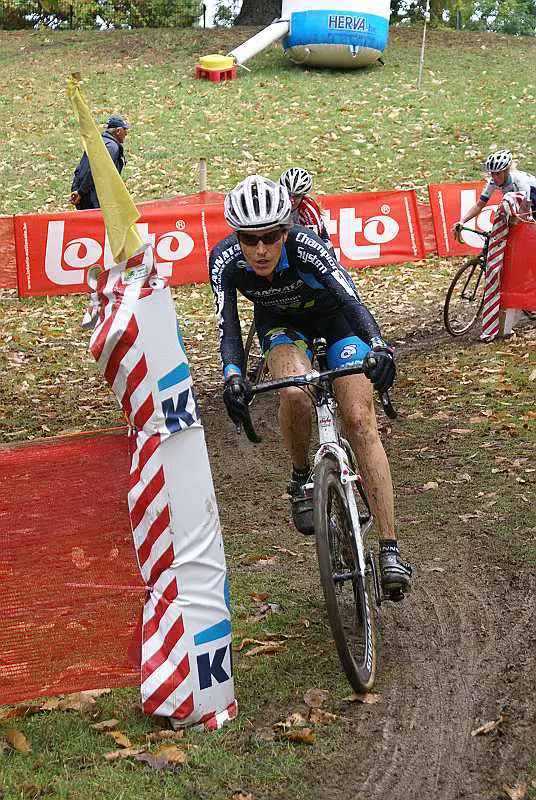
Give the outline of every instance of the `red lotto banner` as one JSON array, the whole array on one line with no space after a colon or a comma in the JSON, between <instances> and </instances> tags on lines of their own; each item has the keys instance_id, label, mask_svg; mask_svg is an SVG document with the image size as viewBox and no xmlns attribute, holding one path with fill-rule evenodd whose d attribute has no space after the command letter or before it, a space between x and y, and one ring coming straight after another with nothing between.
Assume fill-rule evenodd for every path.
<instances>
[{"instance_id":1,"label":"red lotto banner","mask_svg":"<svg viewBox=\"0 0 536 800\"><path fill-rule=\"evenodd\" d=\"M56 295L88 291L86 280L88 269L93 266L113 263L100 210L42 215L22 215L14 217L19 291L20 296ZM411 190L373 193L335 195L322 197L327 227L342 264L348 268L420 260L426 256L420 224L415 192ZM210 249L230 231L223 218L223 195L209 194L139 205L141 216L138 226L143 240L153 243L157 265L162 275L170 278L171 285L206 282L208 277L207 266Z\"/></svg>"},{"instance_id":2,"label":"red lotto banner","mask_svg":"<svg viewBox=\"0 0 536 800\"><path fill-rule=\"evenodd\" d=\"M15 231L19 292L20 297L89 292L86 281L88 269L93 266L113 263L101 212L94 210L82 212L69 212L57 214L15 216ZM201 199L199 195L192 198L178 198L173 201L149 203L138 206L141 214L138 226L142 239L153 244L156 259L164 277L170 277L172 285L207 281L208 272L207 268L209 249L230 231L224 221L221 195L209 195Z\"/></svg>"},{"instance_id":3,"label":"red lotto banner","mask_svg":"<svg viewBox=\"0 0 536 800\"><path fill-rule=\"evenodd\" d=\"M429 185L428 189L433 218L438 256L454 256L472 254L482 250L483 240L476 231L490 232L494 214L498 205L502 199L502 195L499 191L495 191L487 204L477 217L467 223L467 227L474 230L462 232L462 242L458 243L451 232L454 225L477 202L484 187L483 182L477 183Z\"/></svg>"},{"instance_id":4,"label":"red lotto banner","mask_svg":"<svg viewBox=\"0 0 536 800\"><path fill-rule=\"evenodd\" d=\"M346 267L358 267L420 260L426 256L419 217L415 190L321 196L320 198L327 229L341 264Z\"/></svg>"}]
</instances>

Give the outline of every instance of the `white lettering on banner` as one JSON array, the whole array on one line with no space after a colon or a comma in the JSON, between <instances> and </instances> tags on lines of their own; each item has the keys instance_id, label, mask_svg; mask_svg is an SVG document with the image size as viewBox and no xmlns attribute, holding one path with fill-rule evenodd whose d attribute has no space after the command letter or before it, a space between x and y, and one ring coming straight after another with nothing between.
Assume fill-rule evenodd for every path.
<instances>
[{"instance_id":1,"label":"white lettering on banner","mask_svg":"<svg viewBox=\"0 0 536 800\"><path fill-rule=\"evenodd\" d=\"M331 220L329 210L325 210L326 227L330 235L337 233L337 226L339 230L340 249L337 257L341 251L348 260L361 261L381 258L381 244L385 244L396 238L400 229L398 222L392 217L385 215L379 215L368 218L363 227L363 218L355 216L355 208L340 208L340 219L338 224L336 220ZM356 245L356 237L357 233L362 233L364 238L371 244L365 245Z\"/></svg>"},{"instance_id":2,"label":"white lettering on banner","mask_svg":"<svg viewBox=\"0 0 536 800\"><path fill-rule=\"evenodd\" d=\"M450 243L447 226L445 208L444 209L443 193L440 191L438 191L438 201L440 212L441 222L445 249L448 254L450 250Z\"/></svg>"},{"instance_id":3,"label":"white lettering on banner","mask_svg":"<svg viewBox=\"0 0 536 800\"><path fill-rule=\"evenodd\" d=\"M415 238L415 234L413 225L411 212L410 210L408 198L404 196L404 205L406 212L409 234L410 232L411 243L413 255L416 256L418 251Z\"/></svg>"},{"instance_id":4,"label":"white lettering on banner","mask_svg":"<svg viewBox=\"0 0 536 800\"><path fill-rule=\"evenodd\" d=\"M492 225L492 217L498 206L487 204L477 217L467 223L467 227L475 228L475 226L479 229L486 232L491 231ZM460 220L467 212L476 202L476 189L460 190ZM461 239L468 245L480 250L483 246L483 238L476 233L465 230L462 233Z\"/></svg>"},{"instance_id":5,"label":"white lettering on banner","mask_svg":"<svg viewBox=\"0 0 536 800\"><path fill-rule=\"evenodd\" d=\"M103 247L101 242L89 237L81 237L65 242L65 221L52 221L48 223L45 256L45 272L49 280L56 285L64 286L84 283L86 269L97 264L112 264L113 260L107 235ZM143 241L151 244L154 248L160 272L163 277L171 276L174 262L186 258L194 249L194 239L183 231L174 230L162 233L157 239L155 234L149 233L148 223L141 223L136 226Z\"/></svg>"},{"instance_id":6,"label":"white lettering on banner","mask_svg":"<svg viewBox=\"0 0 536 800\"><path fill-rule=\"evenodd\" d=\"M363 233L368 242L379 244L386 243L395 239L398 234L400 227L396 220L391 217L383 215L378 215L367 220Z\"/></svg>"},{"instance_id":7,"label":"white lettering on banner","mask_svg":"<svg viewBox=\"0 0 536 800\"><path fill-rule=\"evenodd\" d=\"M99 259L102 253L102 246L94 240L84 237L68 242L63 253L63 244L65 221L53 221L48 223L45 258L45 272L50 281L58 285L70 285L84 283L84 268L94 265ZM65 262L72 269L65 269L62 265L63 255ZM82 256L79 255L82 250Z\"/></svg>"},{"instance_id":8,"label":"white lettering on banner","mask_svg":"<svg viewBox=\"0 0 536 800\"><path fill-rule=\"evenodd\" d=\"M31 281L30 258L29 250L28 231L28 226L26 221L23 226L24 249L25 267L25 271L28 291L31 289Z\"/></svg>"}]
</instances>

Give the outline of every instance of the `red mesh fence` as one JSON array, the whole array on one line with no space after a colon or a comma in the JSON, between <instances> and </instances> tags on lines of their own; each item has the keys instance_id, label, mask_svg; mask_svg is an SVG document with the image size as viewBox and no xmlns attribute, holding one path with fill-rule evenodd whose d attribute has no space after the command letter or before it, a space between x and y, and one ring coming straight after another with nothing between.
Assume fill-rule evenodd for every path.
<instances>
[{"instance_id":1,"label":"red mesh fence","mask_svg":"<svg viewBox=\"0 0 536 800\"><path fill-rule=\"evenodd\" d=\"M129 466L127 439L124 430L57 438L35 444L0 447L0 704L91 688L117 687L138 684L139 676L136 636L143 603L143 586L133 547L127 504L127 485Z\"/></svg>"}]
</instances>

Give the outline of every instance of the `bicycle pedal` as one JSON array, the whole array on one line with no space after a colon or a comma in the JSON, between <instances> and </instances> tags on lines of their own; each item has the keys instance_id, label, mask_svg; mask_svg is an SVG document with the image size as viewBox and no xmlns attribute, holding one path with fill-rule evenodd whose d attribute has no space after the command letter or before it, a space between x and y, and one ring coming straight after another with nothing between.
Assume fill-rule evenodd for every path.
<instances>
[{"instance_id":1,"label":"bicycle pedal","mask_svg":"<svg viewBox=\"0 0 536 800\"><path fill-rule=\"evenodd\" d=\"M402 601L405 597L404 592L400 588L396 588L391 590L387 595L387 599L388 599L394 602L398 602Z\"/></svg>"}]
</instances>

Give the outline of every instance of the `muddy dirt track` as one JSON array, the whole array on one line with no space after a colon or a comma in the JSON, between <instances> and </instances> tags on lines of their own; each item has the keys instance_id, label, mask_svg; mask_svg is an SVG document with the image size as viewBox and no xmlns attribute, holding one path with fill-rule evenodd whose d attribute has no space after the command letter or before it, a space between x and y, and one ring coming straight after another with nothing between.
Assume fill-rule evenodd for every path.
<instances>
[{"instance_id":1,"label":"muddy dirt track","mask_svg":"<svg viewBox=\"0 0 536 800\"><path fill-rule=\"evenodd\" d=\"M511 440L472 443L478 457L454 444L445 427L464 424L456 420L433 422L431 408L420 421L401 420L391 429L382 421L383 436L393 466L403 553L415 566L414 592L403 604L384 603L380 622L381 660L376 689L384 699L376 705L346 707L347 730L346 747L310 779L310 796L328 800L346 797L391 800L398 798L505 798L501 787L527 782L523 796L533 798L536 767L536 687L535 648L536 642L534 549L528 559L527 542L535 538L535 512L524 481L512 491L512 484L490 486L490 465L508 459L512 447L527 465L527 443ZM220 400L217 395L203 398L204 420L227 544L232 534L247 536L248 529L261 531L263 543L296 548L298 535L290 527L288 503L280 497L288 476L287 461L277 433L275 400L265 397L255 402L254 415L265 442L254 447L222 423ZM402 375L423 350L431 354L453 345L442 336L421 337L398 352ZM314 592L318 581L313 556L297 580L303 593ZM420 488L428 476L439 480L442 491L424 494ZM500 719L495 731L484 735L471 735L480 725ZM292 797L291 788L276 796ZM481 344L465 342L477 352ZM404 393L397 400L404 411ZM483 500L492 497L487 510Z\"/></svg>"}]
</instances>

